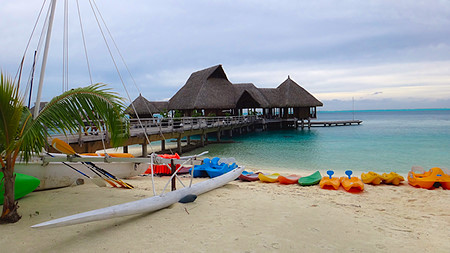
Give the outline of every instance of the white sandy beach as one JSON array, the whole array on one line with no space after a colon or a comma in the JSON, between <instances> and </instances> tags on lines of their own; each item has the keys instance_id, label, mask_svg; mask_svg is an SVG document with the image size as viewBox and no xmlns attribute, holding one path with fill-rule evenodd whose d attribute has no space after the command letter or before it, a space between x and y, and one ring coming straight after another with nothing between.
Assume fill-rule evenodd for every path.
<instances>
[{"instance_id":1,"label":"white sandy beach","mask_svg":"<svg viewBox=\"0 0 450 253\"><path fill-rule=\"evenodd\" d=\"M199 196L195 202L186 204L177 203L168 208L152 213L51 229L32 229L31 225L68 215L153 196L149 176L125 180L134 185L136 189L101 188L89 182L83 185L32 193L19 200L21 219L17 224L0 225L0 240L2 252L213 252L389 252L450 252L449 211L450 191L441 189L432 190L416 189L405 183L399 186L382 185L376 186L367 185L362 194L349 194L342 189L335 191L321 189L317 186L303 187L296 185L287 185L234 181L223 187ZM156 177L157 189L161 190L169 177Z\"/></svg>"}]
</instances>

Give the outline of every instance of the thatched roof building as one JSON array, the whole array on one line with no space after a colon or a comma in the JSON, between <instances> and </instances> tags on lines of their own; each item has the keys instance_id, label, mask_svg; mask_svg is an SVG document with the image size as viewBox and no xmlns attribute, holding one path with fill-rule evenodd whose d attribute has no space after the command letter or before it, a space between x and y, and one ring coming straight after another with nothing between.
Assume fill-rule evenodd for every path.
<instances>
[{"instance_id":1,"label":"thatched roof building","mask_svg":"<svg viewBox=\"0 0 450 253\"><path fill-rule=\"evenodd\" d=\"M304 107L319 106L323 106L323 103L318 100L312 95L307 91L295 82L288 76L288 77L283 83L279 85L276 89L278 93L278 104L275 105L278 107Z\"/></svg>"},{"instance_id":2,"label":"thatched roof building","mask_svg":"<svg viewBox=\"0 0 450 253\"><path fill-rule=\"evenodd\" d=\"M242 114L242 109L250 109L261 108L264 115L271 117L276 115L283 118L294 117L301 119L314 118L317 106L323 106L323 104L307 91L289 77L276 88L257 88L253 83L248 83L232 84L228 79L221 65L217 65L212 67L192 73L185 84L168 102L161 104L159 108L154 109L149 105L150 111L160 111L164 108L170 110L177 110L186 116L190 116L195 112L200 112L204 115L222 115L229 113L236 115ZM152 104L140 95L136 100L135 107L139 107L143 110L149 110L144 105ZM159 107L154 104L158 102L153 102L153 107Z\"/></svg>"},{"instance_id":3,"label":"thatched roof building","mask_svg":"<svg viewBox=\"0 0 450 253\"><path fill-rule=\"evenodd\" d=\"M235 104L237 108L270 108L271 106L270 102L260 89L255 86L254 84L250 83L242 83L240 84L234 84L235 94L237 98Z\"/></svg>"},{"instance_id":4,"label":"thatched roof building","mask_svg":"<svg viewBox=\"0 0 450 253\"><path fill-rule=\"evenodd\" d=\"M221 65L217 65L203 70L192 73L186 83L169 101L169 110L176 110L185 111L190 110L213 109L229 109L235 107L235 99L234 88L232 84L228 79Z\"/></svg>"},{"instance_id":5,"label":"thatched roof building","mask_svg":"<svg viewBox=\"0 0 450 253\"><path fill-rule=\"evenodd\" d=\"M166 101L149 101L140 94L128 107L125 112L126 113L130 115L132 117L136 117L136 114L143 118L149 118L153 117L153 114L159 114L163 112L167 112L168 110L168 102ZM134 106L134 110L132 106L132 104Z\"/></svg>"}]
</instances>

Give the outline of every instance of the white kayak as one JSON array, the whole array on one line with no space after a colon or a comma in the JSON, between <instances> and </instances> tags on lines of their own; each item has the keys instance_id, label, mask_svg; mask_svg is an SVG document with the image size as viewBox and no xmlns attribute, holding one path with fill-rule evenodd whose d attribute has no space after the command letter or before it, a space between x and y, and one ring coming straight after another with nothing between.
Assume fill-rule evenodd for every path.
<instances>
[{"instance_id":1,"label":"white kayak","mask_svg":"<svg viewBox=\"0 0 450 253\"><path fill-rule=\"evenodd\" d=\"M108 219L112 218L145 213L156 211L169 206L177 202L184 197L191 194L195 195L199 195L222 186L236 179L241 174L245 167L239 167L223 175L194 184L192 186L169 192L162 195L155 196L144 199L108 207L94 210L69 216L64 217L31 226L34 228L45 228L58 227Z\"/></svg>"}]
</instances>

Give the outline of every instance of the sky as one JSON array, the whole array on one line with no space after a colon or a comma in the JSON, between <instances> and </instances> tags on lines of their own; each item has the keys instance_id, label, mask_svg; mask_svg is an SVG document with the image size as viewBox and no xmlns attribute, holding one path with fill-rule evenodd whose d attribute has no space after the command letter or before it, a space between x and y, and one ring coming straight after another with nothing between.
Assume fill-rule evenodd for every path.
<instances>
[{"instance_id":1,"label":"sky","mask_svg":"<svg viewBox=\"0 0 450 253\"><path fill-rule=\"evenodd\" d=\"M135 99L140 93L150 101L168 100L185 84L191 73L221 63L231 83L252 83L261 88L275 88L289 77L324 103L323 110L381 109L450 108L450 0L402 1L358 1L248 0L232 1L220 0L129 0L90 0L103 27L101 32L88 0L78 0L81 15L78 16L76 1L68 1L68 65L63 64L64 20L64 1L58 0L45 77L42 101L48 101L63 91L63 80L68 80L68 88L86 86L91 82L85 56L87 51L92 81L105 83L129 101ZM0 70L15 77L44 1L14 0L0 0ZM49 0L47 0L26 54L20 87L26 92L35 50L39 49L38 64L42 61L42 46L38 47L39 38L43 30L43 20L48 10ZM33 92L37 90L40 68L36 67ZM85 43L80 31L80 16L82 21ZM64 66L68 66L67 79L63 76ZM112 58L102 36L107 39Z\"/></svg>"}]
</instances>

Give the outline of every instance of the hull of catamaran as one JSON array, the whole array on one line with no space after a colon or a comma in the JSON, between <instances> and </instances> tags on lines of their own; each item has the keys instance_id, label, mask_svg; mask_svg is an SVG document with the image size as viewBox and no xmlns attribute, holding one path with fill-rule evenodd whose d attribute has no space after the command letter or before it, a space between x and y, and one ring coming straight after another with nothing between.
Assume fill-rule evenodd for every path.
<instances>
[{"instance_id":1,"label":"hull of catamaran","mask_svg":"<svg viewBox=\"0 0 450 253\"><path fill-rule=\"evenodd\" d=\"M61 162L46 162L42 160L42 157L35 157L28 163L20 162L16 162L15 168L15 172L32 176L37 178L40 180L40 184L37 190L40 190L65 187L75 184L80 179L85 180L89 180L88 178ZM131 161L129 162L123 161L125 162L95 162L95 165L103 169L119 178L128 178L142 174L145 172L149 165L148 163L135 162ZM94 178L98 176L87 167L80 162L65 162L69 165L87 175ZM52 154L56 157L62 157L58 154ZM64 154L63 157L67 157Z\"/></svg>"},{"instance_id":2,"label":"hull of catamaran","mask_svg":"<svg viewBox=\"0 0 450 253\"><path fill-rule=\"evenodd\" d=\"M169 206L177 202L182 198L190 194L199 195L222 186L238 178L244 169L243 167L239 167L223 175L194 184L194 185L160 195L144 199L95 210L60 218L35 225L31 227L38 228L44 227L48 228L53 227L58 227L108 219L118 217L146 213L156 211Z\"/></svg>"}]
</instances>

